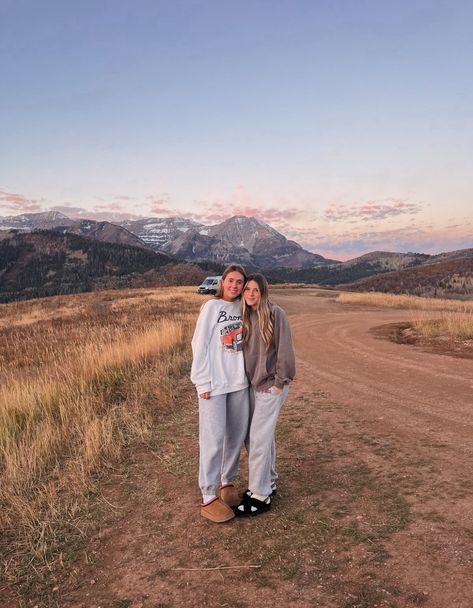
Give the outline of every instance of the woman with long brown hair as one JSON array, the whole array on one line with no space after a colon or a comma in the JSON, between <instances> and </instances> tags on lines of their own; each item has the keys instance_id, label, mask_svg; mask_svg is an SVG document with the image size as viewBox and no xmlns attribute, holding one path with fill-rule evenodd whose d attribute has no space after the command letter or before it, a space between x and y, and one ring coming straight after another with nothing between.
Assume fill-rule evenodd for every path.
<instances>
[{"instance_id":1,"label":"woman with long brown hair","mask_svg":"<svg viewBox=\"0 0 473 608\"><path fill-rule=\"evenodd\" d=\"M234 263L225 269L216 297L204 303L198 318L192 342L193 357L191 380L196 386L199 399L199 444L200 448L199 483L202 494L200 512L202 516L216 523L221 523L232 519L235 515L232 509L241 501L233 485L239 467L240 451L247 433L249 409L248 394L248 381L245 373L242 346L242 322L240 300L246 277L244 269Z\"/></svg>"},{"instance_id":2,"label":"woman with long brown hair","mask_svg":"<svg viewBox=\"0 0 473 608\"><path fill-rule=\"evenodd\" d=\"M266 278L258 273L248 277L243 290L242 308L243 324L243 348L246 372L250 385L250 423L246 443L248 452L249 470L249 484L241 502L235 510L237 516L253 516L271 509L271 497L276 493L276 479L275 460L276 456L275 439L275 430L279 412L288 394L289 386L295 375L295 359L289 322L286 313L278 306L270 302L268 284Z\"/></svg>"}]
</instances>

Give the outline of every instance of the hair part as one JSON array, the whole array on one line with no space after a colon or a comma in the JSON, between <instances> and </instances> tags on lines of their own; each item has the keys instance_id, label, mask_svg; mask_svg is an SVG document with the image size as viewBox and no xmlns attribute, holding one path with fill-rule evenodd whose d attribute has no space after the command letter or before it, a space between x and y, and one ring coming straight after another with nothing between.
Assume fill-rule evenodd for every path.
<instances>
[{"instance_id":1,"label":"hair part","mask_svg":"<svg viewBox=\"0 0 473 608\"><path fill-rule=\"evenodd\" d=\"M267 279L260 273L256 273L247 277L243 290L244 291L250 281L254 281L258 286L260 297L258 303L255 307L260 331L267 352L273 339L274 327L273 314L269 297L269 287ZM247 342L252 330L251 310L254 308L247 305L243 295L242 302L243 334L244 338L244 342Z\"/></svg>"},{"instance_id":2,"label":"hair part","mask_svg":"<svg viewBox=\"0 0 473 608\"><path fill-rule=\"evenodd\" d=\"M246 273L244 269L241 265L237 264L229 264L225 269L222 275L215 297L217 299L223 299L223 283L227 275L232 272L236 272L240 273L243 277L243 283L245 284L247 281L247 277Z\"/></svg>"}]
</instances>

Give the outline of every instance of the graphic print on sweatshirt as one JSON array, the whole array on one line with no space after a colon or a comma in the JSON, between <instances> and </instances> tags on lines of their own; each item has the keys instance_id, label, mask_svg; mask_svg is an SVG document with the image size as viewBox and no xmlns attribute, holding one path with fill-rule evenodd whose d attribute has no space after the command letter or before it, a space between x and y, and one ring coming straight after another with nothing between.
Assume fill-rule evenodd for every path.
<instances>
[{"instance_id":1,"label":"graphic print on sweatshirt","mask_svg":"<svg viewBox=\"0 0 473 608\"><path fill-rule=\"evenodd\" d=\"M231 323L220 329L220 340L224 348L225 352L231 352L236 353L242 351L243 345L243 329L241 321L236 321Z\"/></svg>"}]
</instances>

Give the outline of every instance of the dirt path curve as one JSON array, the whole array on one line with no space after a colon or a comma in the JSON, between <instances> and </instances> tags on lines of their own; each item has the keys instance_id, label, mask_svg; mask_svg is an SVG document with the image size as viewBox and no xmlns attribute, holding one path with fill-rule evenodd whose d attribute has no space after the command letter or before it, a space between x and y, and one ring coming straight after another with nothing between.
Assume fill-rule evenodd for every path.
<instances>
[{"instance_id":1,"label":"dirt path curve","mask_svg":"<svg viewBox=\"0 0 473 608\"><path fill-rule=\"evenodd\" d=\"M299 304L295 306L289 297L284 296L279 298L282 305L293 311L292 326L298 348L300 380L306 371L305 383L312 376L335 399L357 411L362 411L374 419L380 419L399 433L422 439L427 432L434 434L437 442L447 442L456 452L465 451L465 457L473 457L473 416L473 365L471 361L458 359L445 355L429 354L418 348L378 339L370 333L370 329L379 325L412 319L412 312L408 311L337 305L330 299L318 298L311 307L311 297L304 298L304 307L310 314L296 312Z\"/></svg>"},{"instance_id":2,"label":"dirt path curve","mask_svg":"<svg viewBox=\"0 0 473 608\"><path fill-rule=\"evenodd\" d=\"M257 518L216 526L201 519L197 508L199 496L196 486L197 456L197 422L194 392L188 381L181 385L172 411L160 412L160 424L153 450L143 448L103 487L105 501L115 507L85 550L86 564L79 560L69 582L57 591L56 606L80 608L201 606L264 607L278 603L286 607L357 608L424 606L430 608L473 607L473 363L378 339L369 330L375 326L409 319L409 312L342 305L313 291L276 292L275 298L290 314L298 358L298 377L281 415L278 430L279 486L272 512ZM240 486L245 487L245 463L243 459Z\"/></svg>"}]
</instances>

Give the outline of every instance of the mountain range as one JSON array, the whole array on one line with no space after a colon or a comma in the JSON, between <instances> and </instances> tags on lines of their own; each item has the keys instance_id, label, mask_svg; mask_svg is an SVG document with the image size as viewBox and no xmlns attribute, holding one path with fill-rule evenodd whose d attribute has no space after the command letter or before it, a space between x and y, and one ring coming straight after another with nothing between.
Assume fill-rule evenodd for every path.
<instances>
[{"instance_id":1,"label":"mountain range","mask_svg":"<svg viewBox=\"0 0 473 608\"><path fill-rule=\"evenodd\" d=\"M235 216L217 225L209 226L183 218L151 218L115 223L86 219L74 220L57 211L0 218L0 293L9 294L1 300L95 289L103 285L116 286L143 283L161 284L195 282L207 274L217 274L230 262L242 263L249 271L262 270L271 282L301 282L359 290L375 290L469 298L473 296L473 248L433 255L417 253L372 252L345 262L327 259L307 250L255 217Z\"/></svg>"},{"instance_id":2,"label":"mountain range","mask_svg":"<svg viewBox=\"0 0 473 608\"><path fill-rule=\"evenodd\" d=\"M151 218L133 221L124 221L119 224L89 220L73 220L57 211L0 218L0 230L10 230L14 229L29 232L40 229L46 229L92 237L97 240L148 248L170 254L179 259L192 262L210 262L224 265L234 261L254 269L281 268L311 268L336 262L310 252L255 217L235 216L217 225L207 226L182 218Z\"/></svg>"}]
</instances>

